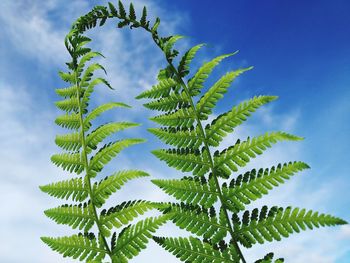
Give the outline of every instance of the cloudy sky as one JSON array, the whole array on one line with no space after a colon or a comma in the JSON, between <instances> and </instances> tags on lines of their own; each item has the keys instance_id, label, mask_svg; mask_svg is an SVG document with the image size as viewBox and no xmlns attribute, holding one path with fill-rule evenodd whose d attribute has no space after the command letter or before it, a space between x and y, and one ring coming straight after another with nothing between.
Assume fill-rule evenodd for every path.
<instances>
[{"instance_id":1,"label":"cloudy sky","mask_svg":"<svg viewBox=\"0 0 350 263\"><path fill-rule=\"evenodd\" d=\"M226 0L214 2L209 0L179 1L136 0L138 11L144 3L152 16L160 16L162 20L160 31L164 34L182 34L189 37L179 45L180 50L204 41L209 44L192 66L196 67L201 63L219 54L240 50L239 54L227 60L214 73L213 79L233 68L254 65L255 69L241 76L220 104L215 114L227 110L240 101L256 95L279 95L279 100L260 110L231 136L224 140L225 145L230 145L237 139L270 131L281 130L305 137L303 142L279 144L251 163L249 167L268 167L279 162L302 160L310 164L312 169L297 176L255 205L290 205L314 209L350 220L349 162L350 108L350 29L350 4L346 0L322 1L262 1ZM0 198L0 262L13 263L68 262L41 243L39 236L57 236L72 233L66 226L59 226L43 216L43 210L62 204L39 191L38 186L70 177L50 163L49 157L59 149L54 145L54 136L62 131L54 125L54 119L59 113L53 105L58 98L53 89L65 86L56 73L64 68L64 62L69 59L63 44L63 39L74 19L90 10L94 4L106 4L105 1L75 0L71 1L57 0L1 0L0 5L0 160L1 169ZM120 110L104 115L106 120L123 120L141 122L141 126L124 135L147 138L146 144L128 149L106 168L107 173L116 169L138 168L149 172L153 178L177 178L182 175L167 167L150 154L150 150L161 147L157 139L146 132L146 128L154 125L146 119L153 114L142 107L142 102L133 99L136 95L154 84L157 71L164 63L162 56L152 43L148 35L140 31L118 30L112 21L103 28L87 33L94 38L93 47L107 56L103 63L109 72L108 78L116 90L98 89L94 100L95 104L110 101L123 101L133 106L132 110ZM350 226L344 226L305 232L283 241L259 246L244 252L249 263L271 251L291 262L345 263L350 261ZM168 200L166 196L145 178L128 184L111 200L110 204L126 199ZM149 248L131 262L179 262L175 258L150 241ZM158 235L176 236L183 234L170 224L159 230Z\"/></svg>"}]
</instances>

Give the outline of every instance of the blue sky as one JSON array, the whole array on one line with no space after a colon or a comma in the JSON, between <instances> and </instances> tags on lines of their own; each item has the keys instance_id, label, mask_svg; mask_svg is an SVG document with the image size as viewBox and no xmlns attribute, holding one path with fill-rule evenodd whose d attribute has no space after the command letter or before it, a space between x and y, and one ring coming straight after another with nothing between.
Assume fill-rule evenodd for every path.
<instances>
[{"instance_id":1,"label":"blue sky","mask_svg":"<svg viewBox=\"0 0 350 263\"><path fill-rule=\"evenodd\" d=\"M194 68L217 55L238 50L239 54L227 60L215 71L209 84L230 69L253 65L254 69L240 77L216 109L215 114L225 111L240 101L256 95L279 95L279 100L260 110L223 143L228 146L237 139L281 129L307 138L302 142L280 144L252 162L250 167L268 167L279 162L302 160L309 163L312 169L297 176L255 205L290 205L314 209L350 220L349 164L350 99L350 29L350 3L346 1L228 1L177 1L137 0L137 10L145 3L151 14L162 18L161 31L165 34L182 34L189 37L178 46L182 50L194 44L205 42L209 44L193 64ZM26 262L66 262L40 242L39 237L43 235L59 236L70 233L66 226L58 226L43 216L42 210L61 204L39 192L37 186L70 177L49 163L50 155L59 151L54 144L54 135L63 132L52 123L58 113L53 104L57 99L53 89L64 86L56 72L64 69L64 63L68 58L62 41L73 20L91 8L91 0L73 0L69 6L64 0L24 0L18 1L2 0L0 4L0 121L0 154L1 174L0 261L9 263ZM141 32L115 29L115 23L109 23L102 29L88 32L95 40L92 46L106 55L107 59L102 62L109 72L108 78L117 91L97 90L94 103L110 101L122 101L132 105L134 109L106 114L104 120L124 120L142 122L142 126L130 132L131 136L148 138L147 144L126 151L106 168L106 173L119 169L138 168L148 171L154 178L178 178L180 174L162 163L150 154L150 150L161 147L157 139L146 132L146 128L154 126L147 118L153 114L142 107L142 102L134 100L135 96L155 83L156 70L164 65L164 60L147 35ZM306 232L283 241L255 247L245 252L250 262L271 251L294 262L342 263L350 261L350 226L343 226ZM130 183L110 201L111 205L121 199L133 199L168 200L166 196L145 179ZM151 242L148 249L131 262L179 262L175 258ZM169 224L160 230L158 234L176 236L184 233ZM97 4L105 4L105 1L92 1Z\"/></svg>"}]
</instances>

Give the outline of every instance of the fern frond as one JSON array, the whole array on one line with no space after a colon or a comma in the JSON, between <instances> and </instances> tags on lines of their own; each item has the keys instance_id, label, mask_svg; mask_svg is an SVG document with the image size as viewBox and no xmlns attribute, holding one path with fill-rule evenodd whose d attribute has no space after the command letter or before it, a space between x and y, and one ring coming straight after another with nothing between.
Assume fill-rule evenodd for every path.
<instances>
[{"instance_id":1,"label":"fern frond","mask_svg":"<svg viewBox=\"0 0 350 263\"><path fill-rule=\"evenodd\" d=\"M90 163L89 170L89 174L91 177L95 177L96 173L101 171L106 164L121 151L125 148L126 148L132 145L141 143L145 141L146 140L140 139L125 139L123 140L117 141L113 143L110 143L106 145L102 148L91 158Z\"/></svg>"},{"instance_id":2,"label":"fern frond","mask_svg":"<svg viewBox=\"0 0 350 263\"><path fill-rule=\"evenodd\" d=\"M104 124L100 126L89 134L86 139L86 143L88 147L92 149L96 149L98 144L108 137L108 136L117 132L125 129L139 126L140 125L136 123L126 122L117 122L115 123L110 123Z\"/></svg>"},{"instance_id":3,"label":"fern frond","mask_svg":"<svg viewBox=\"0 0 350 263\"><path fill-rule=\"evenodd\" d=\"M259 169L258 173L254 168L252 171L247 172L243 175L239 175L237 178L232 180L229 187L223 187L222 191L225 199L226 205L232 212L237 213L240 211L245 209L245 205L247 205L256 200L267 194L274 187L276 187L283 183L298 172L299 172L310 167L307 164L302 162L289 162L291 163L279 164L276 168L274 167L267 169Z\"/></svg>"},{"instance_id":4,"label":"fern frond","mask_svg":"<svg viewBox=\"0 0 350 263\"><path fill-rule=\"evenodd\" d=\"M93 75L96 70L101 70L106 73L106 71L103 66L98 63L94 63L90 65L89 65L84 72L84 73L81 79L80 83L81 87L86 87L88 86L91 79Z\"/></svg>"},{"instance_id":5,"label":"fern frond","mask_svg":"<svg viewBox=\"0 0 350 263\"><path fill-rule=\"evenodd\" d=\"M90 98L91 95L94 90L94 89L97 85L102 84L106 86L111 89L113 89L109 83L108 81L103 78L96 78L90 82L88 86L84 92L82 99L82 105L84 110L87 106L89 102Z\"/></svg>"},{"instance_id":6,"label":"fern frond","mask_svg":"<svg viewBox=\"0 0 350 263\"><path fill-rule=\"evenodd\" d=\"M78 77L80 77L80 75L84 70L85 64L92 59L99 56L101 57L105 57L99 52L98 52L93 51L89 52L83 56L81 58L77 66L76 72L77 71L78 73Z\"/></svg>"},{"instance_id":7,"label":"fern frond","mask_svg":"<svg viewBox=\"0 0 350 263\"><path fill-rule=\"evenodd\" d=\"M165 126L175 127L190 128L193 124L195 120L195 114L192 108L181 108L173 112L165 114L150 118L150 120Z\"/></svg>"},{"instance_id":8,"label":"fern frond","mask_svg":"<svg viewBox=\"0 0 350 263\"><path fill-rule=\"evenodd\" d=\"M94 204L98 207L101 207L105 202L108 198L108 197L121 188L121 186L125 184L127 181L138 178L143 177L149 176L149 174L145 172L137 170L128 170L124 171L121 171L107 177L98 183L95 183L93 187Z\"/></svg>"},{"instance_id":9,"label":"fern frond","mask_svg":"<svg viewBox=\"0 0 350 263\"><path fill-rule=\"evenodd\" d=\"M179 64L178 69L179 74L182 78L189 74L189 66L191 62L200 48L204 46L204 44L200 44L198 45L197 45L188 50L185 54L181 59Z\"/></svg>"},{"instance_id":10,"label":"fern frond","mask_svg":"<svg viewBox=\"0 0 350 263\"><path fill-rule=\"evenodd\" d=\"M150 132L166 143L171 145L176 146L179 148L184 148L188 147L193 149L197 149L202 145L203 141L202 137L199 137L198 133L199 135L198 127L195 129L189 129L185 128L185 129L180 128L178 129L170 127L168 128L149 128L148 131Z\"/></svg>"},{"instance_id":11,"label":"fern frond","mask_svg":"<svg viewBox=\"0 0 350 263\"><path fill-rule=\"evenodd\" d=\"M84 187L84 183L82 178L73 178L73 179L62 181L57 182L42 186L40 186L41 191L50 195L54 197L68 200L70 198L74 201L84 201L88 196L88 190Z\"/></svg>"},{"instance_id":12,"label":"fern frond","mask_svg":"<svg viewBox=\"0 0 350 263\"><path fill-rule=\"evenodd\" d=\"M116 102L113 102L109 103L103 104L92 110L85 118L84 122L84 126L89 126L89 123L103 113L109 110L113 109L117 107L132 108L128 105L123 103Z\"/></svg>"},{"instance_id":13,"label":"fern frond","mask_svg":"<svg viewBox=\"0 0 350 263\"><path fill-rule=\"evenodd\" d=\"M176 204L172 204L169 208L164 209L164 213L170 216L170 220L171 220L179 227L199 236L202 236L206 239L210 240L212 244L216 244L225 238L227 234L230 229L226 226L226 222L221 209L220 214L220 219L217 218L214 207L210 207L209 211L198 206L194 206L182 204L180 205Z\"/></svg>"},{"instance_id":14,"label":"fern frond","mask_svg":"<svg viewBox=\"0 0 350 263\"><path fill-rule=\"evenodd\" d=\"M63 149L69 151L78 151L81 147L81 143L80 134L79 132L75 132L75 133L66 134L62 135L58 135L56 136L55 141L56 145L57 145Z\"/></svg>"},{"instance_id":15,"label":"fern frond","mask_svg":"<svg viewBox=\"0 0 350 263\"><path fill-rule=\"evenodd\" d=\"M108 237L110 234L110 230L114 227L119 228L130 223L132 221L137 217L144 214L145 212L154 208L154 204L153 203L141 200L131 201L125 202L121 204L111 208L107 211L105 210L101 212L100 222L103 228Z\"/></svg>"},{"instance_id":16,"label":"fern frond","mask_svg":"<svg viewBox=\"0 0 350 263\"><path fill-rule=\"evenodd\" d=\"M58 101L55 103L58 108L69 113L69 112L73 111L75 112L77 111L79 106L78 105L78 99L76 97L72 97L64 100Z\"/></svg>"},{"instance_id":17,"label":"fern frond","mask_svg":"<svg viewBox=\"0 0 350 263\"><path fill-rule=\"evenodd\" d=\"M231 56L235 55L237 52L233 53L219 56L210 61L206 63L201 67L199 69L194 76L188 83L189 90L191 95L194 96L198 95L203 87L203 84L215 67L224 59Z\"/></svg>"},{"instance_id":18,"label":"fern frond","mask_svg":"<svg viewBox=\"0 0 350 263\"><path fill-rule=\"evenodd\" d=\"M174 35L176 36L171 36L163 45L163 50L166 55L169 59L171 59L178 54L176 50L174 55L173 47L177 41L184 38L184 36L178 35Z\"/></svg>"},{"instance_id":19,"label":"fern frond","mask_svg":"<svg viewBox=\"0 0 350 263\"><path fill-rule=\"evenodd\" d=\"M253 68L251 67L247 68L239 69L238 70L234 71L228 73L222 77L203 95L199 101L196 106L196 110L201 120L206 120L211 113L217 102L217 101L223 97L223 94L225 94L233 81L240 75L246 71L247 71Z\"/></svg>"},{"instance_id":20,"label":"fern frond","mask_svg":"<svg viewBox=\"0 0 350 263\"><path fill-rule=\"evenodd\" d=\"M231 246L224 251L214 248L209 244L198 239L193 237L185 238L181 237L177 238L166 238L154 237L155 242L162 246L162 247L170 252L179 259L184 262L192 262L197 263L201 262L206 263L226 263L239 262L239 259L234 250Z\"/></svg>"},{"instance_id":21,"label":"fern frond","mask_svg":"<svg viewBox=\"0 0 350 263\"><path fill-rule=\"evenodd\" d=\"M242 123L254 112L260 107L276 99L276 96L259 96L243 102L236 106L230 111L219 116L209 125L205 127L208 143L212 146L219 146L219 144L222 140L227 134L232 132L234 128L238 126Z\"/></svg>"},{"instance_id":22,"label":"fern frond","mask_svg":"<svg viewBox=\"0 0 350 263\"><path fill-rule=\"evenodd\" d=\"M183 148L179 149L173 149L163 150L165 149L151 151L153 154L161 160L166 162L170 167L173 167L184 172L188 172L192 171L194 175L202 176L208 172L210 168L210 165L208 157L205 151L199 152L201 151L194 151L188 148Z\"/></svg>"},{"instance_id":23,"label":"fern frond","mask_svg":"<svg viewBox=\"0 0 350 263\"><path fill-rule=\"evenodd\" d=\"M177 93L173 93L166 97L161 99L144 104L145 107L149 109L161 111L168 111L175 110L178 108L185 107L189 106L189 101L186 94L183 92L179 94Z\"/></svg>"},{"instance_id":24,"label":"fern frond","mask_svg":"<svg viewBox=\"0 0 350 263\"><path fill-rule=\"evenodd\" d=\"M55 90L56 94L62 97L66 97L65 98L69 97L76 96L78 91L76 85L72 85L74 86L71 86L67 88L60 88Z\"/></svg>"},{"instance_id":25,"label":"fern frond","mask_svg":"<svg viewBox=\"0 0 350 263\"><path fill-rule=\"evenodd\" d=\"M267 253L269 254L265 255L263 259L258 259L260 260L255 261L255 263L282 263L284 262L284 259L282 258L278 258L280 259L273 260L274 254L275 253Z\"/></svg>"},{"instance_id":26,"label":"fern frond","mask_svg":"<svg viewBox=\"0 0 350 263\"><path fill-rule=\"evenodd\" d=\"M74 229L79 228L79 230L84 229L84 233L88 232L94 224L94 217L91 205L88 202L83 204L75 205L65 205L58 207L49 209L44 211L45 215L59 224L63 224L71 226Z\"/></svg>"},{"instance_id":27,"label":"fern frond","mask_svg":"<svg viewBox=\"0 0 350 263\"><path fill-rule=\"evenodd\" d=\"M180 180L172 179L174 180L159 180L161 179L152 180L153 183L159 187L166 193L185 203L195 205L200 205L206 208L211 207L218 199L218 194L212 177L208 179L208 183L204 177L199 178L195 177L196 178L184 178Z\"/></svg>"},{"instance_id":28,"label":"fern frond","mask_svg":"<svg viewBox=\"0 0 350 263\"><path fill-rule=\"evenodd\" d=\"M116 246L112 252L114 258L118 259L118 261L122 262L126 262L133 257L138 255L141 250L145 248L147 243L148 243L148 239L152 238L152 234L162 225L167 221L167 216L161 216L154 218L147 218L144 220L140 221L134 225L129 226L119 234Z\"/></svg>"},{"instance_id":29,"label":"fern frond","mask_svg":"<svg viewBox=\"0 0 350 263\"><path fill-rule=\"evenodd\" d=\"M80 126L80 122L79 115L75 113L70 113L72 114L68 114L62 115L56 118L55 123L60 126L64 128L77 130Z\"/></svg>"},{"instance_id":30,"label":"fern frond","mask_svg":"<svg viewBox=\"0 0 350 263\"><path fill-rule=\"evenodd\" d=\"M51 160L56 166L60 167L64 170L71 172L75 172L75 173L79 174L84 170L84 166L81 157L80 153L61 153L63 154L58 154L52 155Z\"/></svg>"},{"instance_id":31,"label":"fern frond","mask_svg":"<svg viewBox=\"0 0 350 263\"><path fill-rule=\"evenodd\" d=\"M173 79L169 78L161 80L157 85L155 85L149 90L145 91L136 97L137 99L146 98L157 99L155 98L165 97L169 95L171 90L172 90L179 84Z\"/></svg>"},{"instance_id":32,"label":"fern frond","mask_svg":"<svg viewBox=\"0 0 350 263\"><path fill-rule=\"evenodd\" d=\"M287 207L286 209L282 208L272 207L267 213L267 208L265 205L259 213L258 209L254 209L250 215L250 211L245 211L242 221L240 222L235 219L234 230L235 239L237 240L246 247L250 247L257 243L263 244L266 240L270 242L274 240L279 241L284 237L286 237L295 232L299 233L302 230L311 229L320 227L347 224L344 220L330 215L320 214L311 210L307 211L303 209Z\"/></svg>"},{"instance_id":33,"label":"fern frond","mask_svg":"<svg viewBox=\"0 0 350 263\"><path fill-rule=\"evenodd\" d=\"M235 145L230 147L214 157L215 169L221 172L221 176L226 177L231 174L231 171L238 172L238 166L243 167L249 162L251 158L255 158L257 154L258 155L262 154L264 150L271 147L275 143L279 141L295 141L302 140L302 138L289 134L282 132L271 132L251 139L249 138L243 142L238 141Z\"/></svg>"},{"instance_id":34,"label":"fern frond","mask_svg":"<svg viewBox=\"0 0 350 263\"><path fill-rule=\"evenodd\" d=\"M56 251L61 254L65 257L70 257L74 259L78 259L78 257L80 261L86 260L88 262L101 262L104 258L106 254L105 249L99 244L94 235L90 233L91 234L80 234L67 237L59 237L55 238L47 237L41 237L41 240L49 246L52 250Z\"/></svg>"},{"instance_id":35,"label":"fern frond","mask_svg":"<svg viewBox=\"0 0 350 263\"><path fill-rule=\"evenodd\" d=\"M68 73L60 71L59 74L59 75L63 81L67 82L71 84L75 84L75 74L71 72L68 72Z\"/></svg>"}]
</instances>

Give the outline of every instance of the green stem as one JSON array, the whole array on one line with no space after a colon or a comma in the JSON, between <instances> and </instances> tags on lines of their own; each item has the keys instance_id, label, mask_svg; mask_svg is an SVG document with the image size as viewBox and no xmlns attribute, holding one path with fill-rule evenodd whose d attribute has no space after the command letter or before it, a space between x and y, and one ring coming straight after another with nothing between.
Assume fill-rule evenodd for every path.
<instances>
[{"instance_id":1,"label":"green stem","mask_svg":"<svg viewBox=\"0 0 350 263\"><path fill-rule=\"evenodd\" d=\"M85 180L87 184L91 203L92 208L94 215L95 221L100 235L108 254L113 262L112 254L111 250L108 245L107 241L101 230L102 228L100 222L100 221L94 202L93 197L93 193L91 185L91 181L89 175L89 163L87 153L87 149L86 145L84 128L83 111L81 103L81 99L80 94L81 92L79 82L77 78L76 69L74 73L75 75L75 79L77 90L77 95L79 111L79 115L81 130L82 155L84 162L85 170L86 174L85 176Z\"/></svg>"},{"instance_id":2,"label":"green stem","mask_svg":"<svg viewBox=\"0 0 350 263\"><path fill-rule=\"evenodd\" d=\"M171 61L167 58L168 63L183 87L185 92L188 97L190 104L191 108L192 108L195 115L199 130L203 139L205 149L208 153L211 170L212 175L214 179L217 190L219 197L224 213L227 223L235 248L241 259L243 263L247 263L240 248L237 242L234 237L235 237L232 225L230 219L229 215L226 208L224 199L218 178L214 167L214 163L211 152L209 147L204 129L199 116L196 110L192 97L186 84ZM153 39L158 47L162 49L158 43L153 34Z\"/></svg>"}]
</instances>

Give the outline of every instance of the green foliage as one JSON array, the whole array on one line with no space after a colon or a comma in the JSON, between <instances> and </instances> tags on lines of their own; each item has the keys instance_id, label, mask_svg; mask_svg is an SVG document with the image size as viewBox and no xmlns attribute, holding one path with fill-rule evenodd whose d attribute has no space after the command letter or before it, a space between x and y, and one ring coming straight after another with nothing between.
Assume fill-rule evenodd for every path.
<instances>
[{"instance_id":1,"label":"green foliage","mask_svg":"<svg viewBox=\"0 0 350 263\"><path fill-rule=\"evenodd\" d=\"M234 81L244 72L253 68L240 68L229 72L220 78L210 87L205 87L206 81L222 60L232 56L238 52L219 56L204 64L191 76L190 64L204 44L197 45L189 49L179 60L178 65L174 65L175 58L181 53L173 47L183 36L160 37L158 33L159 17L152 23L147 19L148 13L145 6L140 17L131 2L128 9L119 0L117 5L97 6L76 21L65 40L66 47L72 58L67 64L69 72L60 72L61 79L70 85L55 92L64 99L56 102L56 106L66 112L55 120L58 126L74 131L57 136L55 143L66 152L52 156L53 163L69 172L79 174L85 171L84 176L39 187L42 191L54 197L78 202L46 210L45 214L54 221L84 231L75 236L54 238L42 237L43 241L54 250L66 256L89 262L102 262L107 255L115 262L126 262L140 253L159 226L170 220L180 227L199 237L177 238L152 237L156 242L184 262L246 262L240 246L250 247L257 243L263 243L281 239L293 233L316 227L346 224L344 220L333 216L291 207L281 208L264 206L260 209L246 210L246 206L268 194L270 190L282 184L297 173L310 167L301 161L277 165L268 169L252 170L237 176L239 170L278 141L298 141L302 138L283 132L274 132L241 141L220 151L224 137L231 133L260 107L275 100L277 96L258 96L240 103L227 112L216 117L212 115L217 104ZM145 172L134 170L118 172L100 181L90 183L104 167L124 148L143 142L143 139L123 139L108 143L99 148L100 144L111 135L125 129L138 126L129 122L105 123L91 131L93 121L104 112L119 107L129 107L125 104L113 102L102 105L89 111L90 100L95 88L101 84L113 89L108 81L100 77L93 77L96 71L106 72L100 63L89 63L92 59L104 56L85 46L92 40L82 34L88 29L103 25L109 18L118 18L117 27L141 28L151 34L153 41L163 52L168 65L158 73L158 84L136 97L151 99L144 107L163 113L150 119L162 126L148 130L173 148L154 150L153 154L173 168L192 174L177 180L152 180L158 187L181 202L156 204L141 200L124 202L111 208L98 211L110 196L131 179L147 176ZM136 218L152 208L157 208L164 214L156 218L147 218L134 224L130 224ZM273 261L273 252L255 262L285 262L282 258ZM97 239L91 231L94 225L97 230ZM114 228L122 229L120 233L113 232Z\"/></svg>"},{"instance_id":2,"label":"green foliage","mask_svg":"<svg viewBox=\"0 0 350 263\"><path fill-rule=\"evenodd\" d=\"M45 215L57 223L66 225L74 229L79 229L81 233L68 237L42 237L43 242L63 256L88 262L105 262L106 255L114 262L125 262L138 254L140 250L145 248L148 241L157 228L165 222L166 216L155 219L150 218L139 222L134 225L130 224L140 215L156 206L152 203L141 200L135 201L128 201L108 209L101 209L110 196L118 190L128 181L137 178L148 176L146 172L134 170L119 171L101 180L92 181L105 166L124 149L130 146L144 142L144 139L128 138L109 142L103 145L103 141L122 130L138 126L138 124L129 122L113 122L102 124L92 130L93 122L104 112L122 107L131 108L126 104L118 102L106 103L91 110L89 106L90 100L96 86L101 84L112 88L105 78L94 77L96 70L106 71L101 64L90 62L97 57L104 57L98 52L94 52L85 46L91 39L79 34L74 27L65 40L65 45L72 58L71 62L66 63L68 67L68 72L60 72L61 79L69 83L70 87L57 89L56 93L64 99L56 102L56 106L66 113L56 118L56 124L71 131L65 134L57 135L55 142L64 152L59 154L55 154L50 158L55 165L70 173L81 174L85 176L45 185L40 187L42 191L54 197L74 201L74 204L65 204L55 208L47 209ZM113 233L109 243L108 240L115 228L120 228L121 232L118 237ZM135 12L131 4L129 17L136 18Z\"/></svg>"},{"instance_id":3,"label":"green foliage","mask_svg":"<svg viewBox=\"0 0 350 263\"><path fill-rule=\"evenodd\" d=\"M190 73L190 64L203 44L197 45L187 51L179 61L178 65L173 64L174 58L181 53L174 48L175 43L183 37L180 36L160 37L153 31L153 40L162 51L168 63L165 69L160 70L158 77L159 83L153 86L150 90L142 92L137 98L146 98L151 100L143 105L151 110L162 111L161 115L150 118L162 127L148 129L158 138L174 148L153 150L153 154L169 166L184 172L190 172L194 177L186 176L179 180L153 180L153 183L182 203L168 203L157 208L179 227L201 238L154 238L157 243L184 262L246 262L240 246L250 247L257 243L278 240L291 234L315 227L340 225L347 223L336 217L296 208L272 208L268 211L266 207L244 212L246 206L268 194L270 190L282 184L297 173L310 167L302 162L292 162L275 166L269 169L254 169L241 175L235 175L238 171L275 144L282 141L300 141L301 137L278 131L247 139L243 141L239 140L232 146L225 148L221 145L224 137L231 133L260 107L275 100L277 96L257 96L238 104L229 111L216 117L212 115L217 104L231 85L242 73L252 69L252 67L235 69L222 76L210 87L205 87L205 83L214 69L224 59L236 54L237 52L217 57L201 66L191 77L187 78ZM273 254L267 254L264 258L256 262L283 262L283 258L273 261ZM207 119L214 119L208 124ZM221 152L216 147L224 148ZM229 239L229 246L225 243Z\"/></svg>"}]
</instances>

